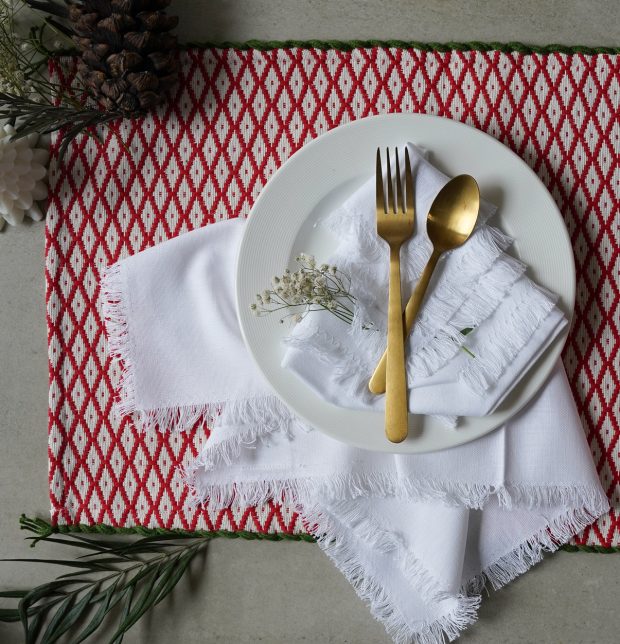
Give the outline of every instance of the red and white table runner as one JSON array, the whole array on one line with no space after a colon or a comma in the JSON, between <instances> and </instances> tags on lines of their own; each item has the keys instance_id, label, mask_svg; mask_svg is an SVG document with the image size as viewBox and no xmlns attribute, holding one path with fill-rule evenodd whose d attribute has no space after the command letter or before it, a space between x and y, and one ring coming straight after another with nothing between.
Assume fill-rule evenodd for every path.
<instances>
[{"instance_id":1,"label":"red and white table runner","mask_svg":"<svg viewBox=\"0 0 620 644\"><path fill-rule=\"evenodd\" d=\"M298 533L305 531L293 510L274 503L259 507L190 508L187 489L175 470L193 460L209 432L201 427L181 434L139 434L128 420L115 421L110 412L119 369L109 361L98 304L99 271L118 259L205 224L249 213L253 201L275 170L304 143L339 124L373 114L404 111L435 114L466 122L498 138L521 156L545 182L564 215L573 243L577 267L577 298L574 325L564 355L565 365L603 485L615 509L579 537L578 543L610 547L620 545L619 343L620 339L620 228L618 217L620 170L620 63L617 54L532 54L471 51L432 52L379 47L346 51L297 48L268 50L192 49L182 53L182 79L175 97L166 108L139 121L125 121L102 133L103 143L85 135L74 141L61 163L56 156L50 169L51 197L47 223L46 264L50 373L49 450L52 522L215 530Z\"/></svg>"}]
</instances>

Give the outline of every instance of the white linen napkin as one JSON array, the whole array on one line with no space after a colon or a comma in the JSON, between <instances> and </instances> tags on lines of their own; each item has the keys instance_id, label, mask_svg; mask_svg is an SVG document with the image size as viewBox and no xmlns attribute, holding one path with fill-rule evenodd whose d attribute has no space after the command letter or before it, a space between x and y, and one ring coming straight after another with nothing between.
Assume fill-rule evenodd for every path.
<instances>
[{"instance_id":1,"label":"white linen napkin","mask_svg":"<svg viewBox=\"0 0 620 644\"><path fill-rule=\"evenodd\" d=\"M429 290L407 343L407 368L410 386L409 408L412 412L441 416L449 424L454 424L458 415L482 416L493 412L538 357L566 326L566 319L556 305L556 296L539 287L526 277L524 264L504 252L513 240L487 223L495 213L495 207L482 199L478 224L467 243L442 257L435 271ZM374 396L368 389L368 381L386 345L388 274L388 247L376 234L375 207L375 180L373 176L322 222L339 243L328 263L337 265L351 280L350 290L357 300L354 323L348 325L327 312L314 312L297 325L287 342L289 348L282 363L324 399L343 407L380 410L384 408L384 396ZM426 234L426 216L436 195L449 179L434 167L418 147L408 144L415 187L416 220L414 234L401 250L403 301L407 300L431 253L432 246ZM465 329L474 329L468 335L460 332Z\"/></svg>"},{"instance_id":2,"label":"white linen napkin","mask_svg":"<svg viewBox=\"0 0 620 644\"><path fill-rule=\"evenodd\" d=\"M245 224L239 220L215 224L182 236L113 265L106 271L100 288L111 353L123 362L117 411L133 415L144 428L185 429L201 420L210 421L211 435L198 459L183 473L197 502L228 504L236 496L241 502L259 503L273 497L296 506L319 543L397 642L433 643L451 639L475 619L484 578L497 588L539 561L544 550L553 550L608 509L561 365L535 400L506 426L470 444L433 454L403 456L369 452L344 445L300 423L285 405L277 399L246 353L238 325L233 296L236 252Z\"/></svg>"},{"instance_id":3,"label":"white linen napkin","mask_svg":"<svg viewBox=\"0 0 620 644\"><path fill-rule=\"evenodd\" d=\"M249 418L247 423L229 417L226 425L217 424L198 461L188 469L187 479L197 498L224 505L236 498L242 503L257 504L271 498L295 505L323 549L396 642L442 643L455 638L463 628L475 621L485 582L497 589L524 572L607 510L608 503L599 482L562 366L558 365L545 388L526 410L497 431L464 446L430 454L394 455L366 451L344 445L316 431L306 432L290 424L287 438L280 424L268 426Z\"/></svg>"}]
</instances>

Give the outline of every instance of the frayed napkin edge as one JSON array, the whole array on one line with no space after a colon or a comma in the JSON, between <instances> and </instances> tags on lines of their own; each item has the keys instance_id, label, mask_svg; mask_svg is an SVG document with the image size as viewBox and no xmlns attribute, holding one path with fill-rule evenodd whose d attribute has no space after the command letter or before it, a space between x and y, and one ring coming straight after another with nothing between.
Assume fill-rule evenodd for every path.
<instances>
[{"instance_id":1,"label":"frayed napkin edge","mask_svg":"<svg viewBox=\"0 0 620 644\"><path fill-rule=\"evenodd\" d=\"M223 508L236 501L244 505L259 505L270 500L291 504L300 513L309 532L315 536L319 545L352 585L358 595L369 606L372 616L383 624L388 634L398 643L436 644L456 638L462 630L476 621L482 591L488 586L497 590L543 559L545 552L553 552L609 509L609 502L599 487L582 485L522 486L508 483L500 486L462 484L443 487L434 481L418 480L408 485L404 481L376 474L355 476L348 474L326 480L306 478L206 484L201 475L216 467L233 463L244 447L253 448L280 428L272 424L251 424L224 431L211 445L209 440L199 458L182 475L192 494L194 504L210 503ZM510 510L513 506L544 510L554 504L573 507L546 521L545 527L537 531L465 583L457 594L444 592L414 554L405 550L397 536L383 530L367 517L361 515L349 501L358 496L392 496L396 493L417 500L436 500L453 505L481 508L495 495L500 506ZM453 600L457 605L436 621L410 623L398 608L397 602L367 568L350 543L352 534L370 547L382 553L394 552L409 578L417 582L416 589L427 602ZM314 502L316 498L341 500L334 502L341 528L330 512ZM237 409L224 410L216 421L234 422ZM282 406L288 417L279 419L286 424L295 420L287 409L275 398L270 404ZM251 408L244 408L245 421Z\"/></svg>"}]
</instances>

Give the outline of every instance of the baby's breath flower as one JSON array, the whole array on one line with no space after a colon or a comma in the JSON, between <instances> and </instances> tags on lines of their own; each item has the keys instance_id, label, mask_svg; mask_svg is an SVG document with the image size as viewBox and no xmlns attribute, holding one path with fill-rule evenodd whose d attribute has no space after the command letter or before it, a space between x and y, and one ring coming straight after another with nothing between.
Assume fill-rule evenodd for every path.
<instances>
[{"instance_id":1,"label":"baby's breath flower","mask_svg":"<svg viewBox=\"0 0 620 644\"><path fill-rule=\"evenodd\" d=\"M300 323L308 312L327 310L343 321L351 324L354 313L350 306L356 301L338 276L334 279L328 276L337 274L337 267L322 262L318 267L314 256L306 253L301 253L295 258L300 267L292 272L288 267L281 276L273 276L271 280L272 289L266 289L256 295L256 301L249 306L256 316L288 308L298 308L295 312L280 319L281 324L287 317L294 323ZM346 282L350 284L350 280L345 276Z\"/></svg>"}]
</instances>

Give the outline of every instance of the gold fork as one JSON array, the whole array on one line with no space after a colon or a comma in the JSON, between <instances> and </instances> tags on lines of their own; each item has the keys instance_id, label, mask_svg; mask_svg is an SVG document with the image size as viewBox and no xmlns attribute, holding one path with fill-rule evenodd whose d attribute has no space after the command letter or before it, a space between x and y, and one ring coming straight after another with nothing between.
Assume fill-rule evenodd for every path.
<instances>
[{"instance_id":1,"label":"gold fork","mask_svg":"<svg viewBox=\"0 0 620 644\"><path fill-rule=\"evenodd\" d=\"M414 227L413 183L409 155L405 150L405 195L403 191L400 173L398 150L395 150L396 180L396 193L392 181L389 148L387 152L387 203L386 203L380 152L377 148L376 167L376 218L378 235L388 243L390 250L387 355L385 430L387 438L392 442L398 443L406 439L408 428L408 417L407 382L405 366L405 344L401 296L400 251L403 243L412 236Z\"/></svg>"}]
</instances>

